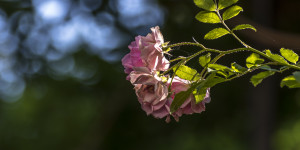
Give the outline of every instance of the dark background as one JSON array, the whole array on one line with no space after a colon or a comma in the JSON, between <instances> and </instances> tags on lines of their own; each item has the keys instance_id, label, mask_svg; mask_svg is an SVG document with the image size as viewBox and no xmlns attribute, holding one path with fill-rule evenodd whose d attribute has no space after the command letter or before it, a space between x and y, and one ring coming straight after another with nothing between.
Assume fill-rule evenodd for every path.
<instances>
[{"instance_id":1,"label":"dark background","mask_svg":"<svg viewBox=\"0 0 300 150\"><path fill-rule=\"evenodd\" d=\"M224 50L242 46L231 37L227 36L213 41L203 41L203 36L210 30L219 25L208 25L197 22L193 17L201 10L195 6L191 0L75 0L0 0L0 150L70 150L151 149L163 150L167 149L180 150L293 150L300 150L300 90L294 89L280 88L279 83L283 77L289 75L292 71L268 78L262 84L255 88L249 82L250 74L229 83L223 83L211 89L212 102L207 105L206 111L200 114L182 116L178 123L174 121L168 124L163 120L159 120L145 114L141 109L131 85L125 78L120 60L129 50L126 46L138 35L146 35L153 26L159 25L166 41L173 43L185 41L193 41L193 37L208 47ZM257 27L258 32L248 31L239 31L238 35L253 47L263 50L269 48L276 52L282 47L294 49L300 55L300 9L300 2L296 0L242 0L238 3L245 10L239 18L231 19L228 23L231 28L236 24L249 23ZM243 64L248 54L244 53L225 57L221 62L227 65L234 61ZM175 49L174 55L189 55L198 50L194 47L181 47ZM195 69L197 64L190 63Z\"/></svg>"}]
</instances>

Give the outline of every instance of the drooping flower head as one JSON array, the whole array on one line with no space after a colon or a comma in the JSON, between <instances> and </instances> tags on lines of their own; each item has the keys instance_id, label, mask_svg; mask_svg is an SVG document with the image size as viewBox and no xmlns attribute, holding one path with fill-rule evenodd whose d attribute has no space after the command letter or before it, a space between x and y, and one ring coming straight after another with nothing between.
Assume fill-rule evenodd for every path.
<instances>
[{"instance_id":1,"label":"drooping flower head","mask_svg":"<svg viewBox=\"0 0 300 150\"><path fill-rule=\"evenodd\" d=\"M146 36L137 36L135 39L128 47L130 49L130 53L125 56L122 60L122 63L125 69L125 73L128 74L127 79L134 85L134 89L141 107L145 111L147 115L151 115L157 118L162 118L166 117L166 121L169 122L171 115L177 122L183 114L187 114L200 113L205 110L205 103L208 103L210 100L209 89L207 89L206 96L203 101L197 104L195 102L195 98L192 93L179 108L178 110L171 114L170 109L172 103L175 97L175 95L183 91L187 91L190 87L191 83L188 81L175 76L171 84L171 79L167 80L162 80L168 77L168 75L164 76L159 72L168 70L169 66L169 61L165 58L163 48L164 40L158 26L151 29L152 33L150 33Z\"/></svg>"}]
</instances>

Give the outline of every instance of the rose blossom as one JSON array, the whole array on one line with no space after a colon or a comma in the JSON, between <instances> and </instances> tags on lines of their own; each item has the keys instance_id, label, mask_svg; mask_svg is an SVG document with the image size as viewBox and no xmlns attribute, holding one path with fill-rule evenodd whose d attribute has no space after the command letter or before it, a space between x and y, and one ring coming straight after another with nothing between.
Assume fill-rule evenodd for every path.
<instances>
[{"instance_id":1,"label":"rose blossom","mask_svg":"<svg viewBox=\"0 0 300 150\"><path fill-rule=\"evenodd\" d=\"M195 105L195 98L193 94L190 95L180 107L179 109L174 112L175 113L170 114L170 106L174 99L175 95L190 88L190 82L186 80L182 79L178 77L174 77L171 86L170 81L162 82L162 78L166 78L164 76L160 77L157 73L160 71L166 71L169 67L169 61L164 57L164 53L162 47L164 40L158 26L155 27L151 29L152 33L150 33L146 36L137 36L135 39L128 47L130 49L130 53L124 56L122 63L125 69L125 73L128 74L127 78L134 86L135 91L142 108L148 115L152 115L156 118L162 118L166 117L166 121L169 122L170 120L170 116L174 117L177 122L180 116L187 114L200 113L205 110L205 103L210 102L209 88L203 101ZM168 93L171 92L171 95Z\"/></svg>"},{"instance_id":2,"label":"rose blossom","mask_svg":"<svg viewBox=\"0 0 300 150\"><path fill-rule=\"evenodd\" d=\"M168 69L169 67L169 62L164 56L162 48L162 45L164 41L163 37L160 31L158 26L154 27L156 28L151 28L152 32L153 33L149 33L146 37L141 36L137 36L135 39L128 47L130 49L130 53L124 56L122 60L122 63L125 69L125 73L128 74L133 71L135 67L146 67L150 69L152 71L164 71ZM130 80L128 75L127 80Z\"/></svg>"},{"instance_id":3,"label":"rose blossom","mask_svg":"<svg viewBox=\"0 0 300 150\"><path fill-rule=\"evenodd\" d=\"M165 71L166 70L169 68L169 61L165 58L163 54L162 45L164 42L163 36L162 35L160 31L158 26L151 28L152 33L150 33L145 37L140 37L142 38L140 46L141 52L141 56L144 61L145 59L145 61L150 69L153 70Z\"/></svg>"},{"instance_id":4,"label":"rose blossom","mask_svg":"<svg viewBox=\"0 0 300 150\"><path fill-rule=\"evenodd\" d=\"M135 86L134 88L136 92L136 94L143 110L148 114L146 115L152 115L156 118L162 118L168 115L169 115L169 109L166 108L165 104L167 100L168 92L168 88L166 84L162 82L162 79L156 74L152 72L150 72L148 68L144 67L139 67L141 68L135 68L135 70L130 73L130 75L131 83Z\"/></svg>"},{"instance_id":5,"label":"rose blossom","mask_svg":"<svg viewBox=\"0 0 300 150\"><path fill-rule=\"evenodd\" d=\"M134 67L142 67L146 66L146 65L142 59L141 56L141 50L139 48L139 44L141 40L141 36L137 36L135 39L128 47L130 49L130 53L124 56L122 60L122 63L125 69L124 71L126 74L130 74L130 72L132 72ZM127 80L130 80L128 75Z\"/></svg>"}]
</instances>

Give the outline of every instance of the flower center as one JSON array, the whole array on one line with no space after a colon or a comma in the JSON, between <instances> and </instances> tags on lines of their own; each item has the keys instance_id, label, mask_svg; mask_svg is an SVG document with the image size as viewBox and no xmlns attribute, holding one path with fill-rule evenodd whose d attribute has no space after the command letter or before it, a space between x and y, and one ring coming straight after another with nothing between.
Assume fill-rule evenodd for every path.
<instances>
[{"instance_id":1,"label":"flower center","mask_svg":"<svg viewBox=\"0 0 300 150\"><path fill-rule=\"evenodd\" d=\"M150 85L146 87L145 90L146 91L150 93L154 93L154 85Z\"/></svg>"}]
</instances>

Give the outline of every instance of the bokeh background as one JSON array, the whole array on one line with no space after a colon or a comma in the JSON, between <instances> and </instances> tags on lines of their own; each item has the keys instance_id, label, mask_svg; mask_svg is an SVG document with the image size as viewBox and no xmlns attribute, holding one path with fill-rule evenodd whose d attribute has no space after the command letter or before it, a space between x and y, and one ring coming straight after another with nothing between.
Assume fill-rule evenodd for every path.
<instances>
[{"instance_id":1,"label":"bokeh background","mask_svg":"<svg viewBox=\"0 0 300 150\"><path fill-rule=\"evenodd\" d=\"M129 51L127 45L133 40L136 35L146 35L154 25L160 26L166 41L173 43L184 41L193 41L193 38L211 48L227 49L240 47L239 43L229 36L213 41L203 41L203 37L209 30L219 25L206 25L198 22L193 18L199 10L194 4L192 0L0 0L0 150L111 150L128 149L132 150L143 149L148 150L152 149L163 150L168 149L181 150L300 150L300 90L296 89L291 90L279 87L280 80L291 72L270 77L255 89L249 82L249 75L228 83L221 84L211 90L212 101L207 106L207 110L201 114L183 116L178 123L174 121L168 124L161 120L148 116L142 111L129 82L125 80L125 76L120 60ZM296 0L242 0L238 3L245 9L241 16L228 22L231 27L236 24L249 23L258 28L258 32L242 31L238 33L246 42L257 48L269 48L275 51L279 50L280 46L293 49L300 55L300 34L300 2ZM229 65L233 60L243 65L247 54L238 54L220 60L225 64ZM189 55L198 50L194 47L181 47L174 50L174 55ZM195 69L197 64L191 64Z\"/></svg>"}]
</instances>

